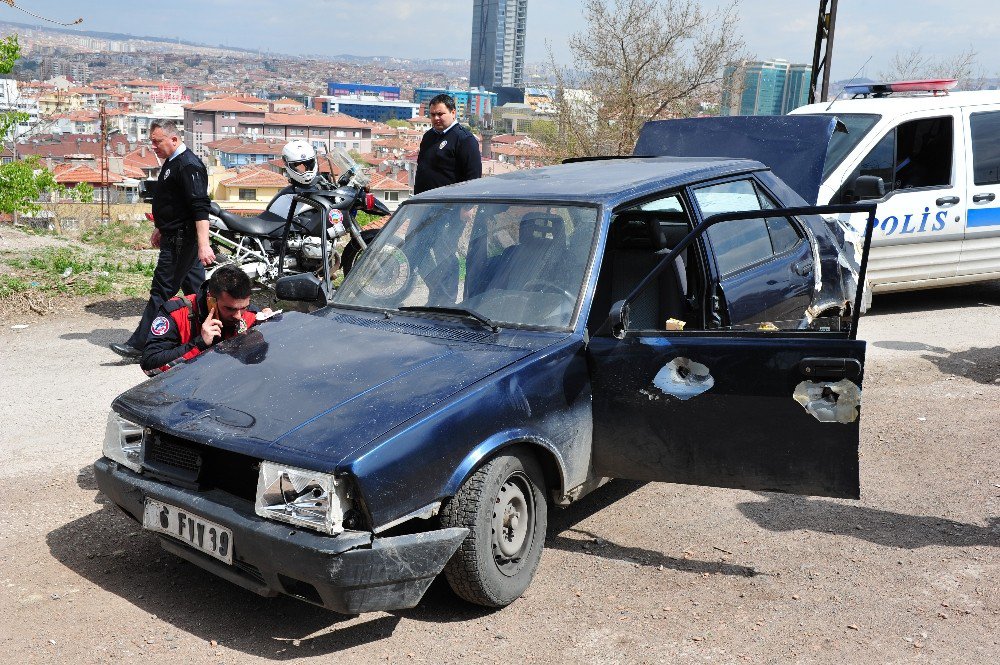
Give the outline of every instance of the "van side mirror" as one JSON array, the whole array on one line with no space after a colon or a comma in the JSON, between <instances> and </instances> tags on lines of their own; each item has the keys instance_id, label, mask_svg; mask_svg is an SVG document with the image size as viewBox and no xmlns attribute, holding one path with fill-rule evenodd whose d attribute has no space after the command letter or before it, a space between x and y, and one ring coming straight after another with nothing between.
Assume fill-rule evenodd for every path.
<instances>
[{"instance_id":1,"label":"van side mirror","mask_svg":"<svg viewBox=\"0 0 1000 665\"><path fill-rule=\"evenodd\" d=\"M327 302L320 279L311 273L302 273L280 277L275 284L275 294L279 300L294 301L316 304L324 307Z\"/></svg>"},{"instance_id":2,"label":"van side mirror","mask_svg":"<svg viewBox=\"0 0 1000 665\"><path fill-rule=\"evenodd\" d=\"M856 178L853 184L853 194L855 199L859 201L864 200L876 200L884 198L885 194L885 183L881 177L872 175L861 175Z\"/></svg>"}]
</instances>

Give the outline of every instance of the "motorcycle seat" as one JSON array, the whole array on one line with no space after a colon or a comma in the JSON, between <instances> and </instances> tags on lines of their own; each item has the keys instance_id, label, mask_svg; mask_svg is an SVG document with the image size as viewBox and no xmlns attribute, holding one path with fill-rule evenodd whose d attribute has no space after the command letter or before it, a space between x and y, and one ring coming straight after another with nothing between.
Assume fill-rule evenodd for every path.
<instances>
[{"instance_id":1,"label":"motorcycle seat","mask_svg":"<svg viewBox=\"0 0 1000 665\"><path fill-rule=\"evenodd\" d=\"M253 217L245 217L233 214L222 209L213 202L211 211L222 220L230 230L246 235L275 238L282 237L285 219L273 213L265 211L262 215Z\"/></svg>"}]
</instances>

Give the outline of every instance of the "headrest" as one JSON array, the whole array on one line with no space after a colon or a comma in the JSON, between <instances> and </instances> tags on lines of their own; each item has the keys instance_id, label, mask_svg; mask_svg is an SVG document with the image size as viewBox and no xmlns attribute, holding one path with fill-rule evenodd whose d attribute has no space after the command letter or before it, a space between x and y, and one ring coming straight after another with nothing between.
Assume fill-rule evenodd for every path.
<instances>
[{"instance_id":1,"label":"headrest","mask_svg":"<svg viewBox=\"0 0 1000 665\"><path fill-rule=\"evenodd\" d=\"M566 242L565 224L562 218L556 214L538 213L528 213L520 220L519 244L537 244L565 246Z\"/></svg>"}]
</instances>

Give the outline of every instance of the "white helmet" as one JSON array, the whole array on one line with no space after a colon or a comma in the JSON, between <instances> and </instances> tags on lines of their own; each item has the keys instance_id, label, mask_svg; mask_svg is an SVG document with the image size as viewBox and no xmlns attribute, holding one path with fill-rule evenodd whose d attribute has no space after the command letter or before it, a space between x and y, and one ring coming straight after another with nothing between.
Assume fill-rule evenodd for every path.
<instances>
[{"instance_id":1,"label":"white helmet","mask_svg":"<svg viewBox=\"0 0 1000 665\"><path fill-rule=\"evenodd\" d=\"M318 170L318 164L315 150L311 144L303 140L295 140L286 144L282 151L282 157L287 175L292 180L303 185L310 185L316 177Z\"/></svg>"}]
</instances>

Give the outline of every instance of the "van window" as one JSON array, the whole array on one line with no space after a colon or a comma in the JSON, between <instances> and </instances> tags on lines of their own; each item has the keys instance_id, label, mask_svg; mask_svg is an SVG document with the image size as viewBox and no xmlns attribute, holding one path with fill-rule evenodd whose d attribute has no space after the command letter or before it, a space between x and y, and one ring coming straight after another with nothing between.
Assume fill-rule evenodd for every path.
<instances>
[{"instance_id":1,"label":"van window","mask_svg":"<svg viewBox=\"0 0 1000 665\"><path fill-rule=\"evenodd\" d=\"M882 116L875 114L843 114L824 113L820 114L809 114L825 117L836 117L842 122L846 131L835 131L831 137L827 152L823 175L824 181L836 169L868 133Z\"/></svg>"},{"instance_id":2,"label":"van window","mask_svg":"<svg viewBox=\"0 0 1000 665\"><path fill-rule=\"evenodd\" d=\"M975 185L988 185L1000 183L1000 112L982 112L970 114L970 119L973 159L974 181Z\"/></svg>"},{"instance_id":3,"label":"van window","mask_svg":"<svg viewBox=\"0 0 1000 665\"><path fill-rule=\"evenodd\" d=\"M862 160L859 166L845 183L842 196L837 199L846 202L853 201L852 190L854 180L861 175L872 175L882 178L887 193L894 190L946 186L950 184L952 168L953 144L953 118L949 116L912 120L901 124L884 137Z\"/></svg>"}]
</instances>

